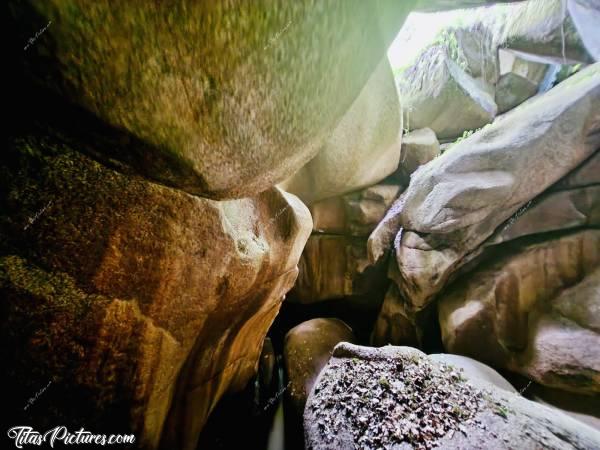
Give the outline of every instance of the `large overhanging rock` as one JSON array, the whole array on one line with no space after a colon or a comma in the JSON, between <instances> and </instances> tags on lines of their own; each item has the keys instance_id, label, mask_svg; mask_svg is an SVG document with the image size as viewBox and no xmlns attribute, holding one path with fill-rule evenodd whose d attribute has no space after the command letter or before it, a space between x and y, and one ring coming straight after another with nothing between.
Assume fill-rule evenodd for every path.
<instances>
[{"instance_id":1,"label":"large overhanging rock","mask_svg":"<svg viewBox=\"0 0 600 450\"><path fill-rule=\"evenodd\" d=\"M14 139L6 152L15 162L1 164L2 197L0 284L3 314L1 333L3 353L3 386L15 425L25 423L43 431L59 424L75 430L82 426L95 432L133 431L141 448L157 448L161 439L163 448L194 449L201 427L223 392L243 388L255 371L262 341L285 295L296 279L298 259L312 227L308 209L295 197L273 188L253 198L219 202L200 198L135 177L126 176L109 169L74 151L71 145L52 135L29 133L29 137ZM50 383L39 404L20 415L24 400Z\"/></svg>"},{"instance_id":2,"label":"large overhanging rock","mask_svg":"<svg viewBox=\"0 0 600 450\"><path fill-rule=\"evenodd\" d=\"M463 8L467 8L483 6L499 3L521 2L525 0L420 0L414 8L419 11L428 12L442 11Z\"/></svg>"},{"instance_id":3,"label":"large overhanging rock","mask_svg":"<svg viewBox=\"0 0 600 450\"><path fill-rule=\"evenodd\" d=\"M600 226L600 151L596 151L592 156L565 177L542 194L525 204L508 220L496 229L492 236L485 241L478 249L471 253L470 258L474 258L488 248L505 242L532 235L571 229Z\"/></svg>"},{"instance_id":4,"label":"large overhanging rock","mask_svg":"<svg viewBox=\"0 0 600 450\"><path fill-rule=\"evenodd\" d=\"M478 247L495 232L498 227L527 203L595 152L600 146L600 62L585 69L550 91L529 101L524 105L500 117L492 124L452 147L441 156L415 172L407 189L390 209L369 239L369 255L372 261L378 260L393 244L399 271L399 288L402 295L416 311L425 307L448 281L454 272L477 254Z\"/></svg>"},{"instance_id":5,"label":"large overhanging rock","mask_svg":"<svg viewBox=\"0 0 600 450\"><path fill-rule=\"evenodd\" d=\"M596 151L587 161L572 172L554 187L559 190L577 187L584 187L596 184L600 184L600 151Z\"/></svg>"},{"instance_id":6,"label":"large overhanging rock","mask_svg":"<svg viewBox=\"0 0 600 450\"><path fill-rule=\"evenodd\" d=\"M538 448L561 450L566 448L591 449L600 447L600 432L556 410L537 404L475 376L470 371L462 373L449 365L443 364L415 349L408 347L393 347L371 348L342 343L337 345L328 364L321 372L306 404L304 416L306 447L314 450L367 448L506 449L517 448L521 449Z\"/></svg>"},{"instance_id":7,"label":"large overhanging rock","mask_svg":"<svg viewBox=\"0 0 600 450\"><path fill-rule=\"evenodd\" d=\"M45 2L10 2L11 26L26 49L18 54L27 78L68 100L147 145L126 145L112 151L108 144L98 156L114 158L132 165L148 177L199 195L215 198L242 197L259 193L293 174L317 153L377 67L414 2L388 0L372 5L359 0L329 2L316 5L310 1L291 2L276 8L268 2L216 3L187 0L175 5L151 1L107 3L76 0L53 0ZM397 101L388 96L390 112L385 124L392 124ZM36 42L27 43L33 35Z\"/></svg>"},{"instance_id":8,"label":"large overhanging rock","mask_svg":"<svg viewBox=\"0 0 600 450\"><path fill-rule=\"evenodd\" d=\"M496 55L498 50L502 51L508 49L528 58L545 63L569 64L574 63L592 63L600 59L600 38L597 32L597 24L600 19L600 7L595 0L528 0L511 4L499 4L484 8L475 8L467 12L445 13L449 23L454 23L444 31L455 35L458 46L469 65L474 76L483 76L488 81L493 82L495 78L490 70L497 67ZM480 71L477 66L483 67L484 71Z\"/></svg>"},{"instance_id":9,"label":"large overhanging rock","mask_svg":"<svg viewBox=\"0 0 600 450\"><path fill-rule=\"evenodd\" d=\"M583 62L587 63L600 60L600 38L598 34L597 24L600 19L600 5L594 0L530 0L521 3L509 6L501 23L491 25L499 45L521 52L531 57L535 57L544 62L564 63ZM490 14L491 20L495 15Z\"/></svg>"},{"instance_id":10,"label":"large overhanging rock","mask_svg":"<svg viewBox=\"0 0 600 450\"><path fill-rule=\"evenodd\" d=\"M594 229L580 232L516 250L459 279L450 291L444 294L439 304L439 315L444 345L449 352L463 354L494 365L519 372L545 385L582 393L600 393L600 313L598 306L600 299L600 230Z\"/></svg>"},{"instance_id":11,"label":"large overhanging rock","mask_svg":"<svg viewBox=\"0 0 600 450\"><path fill-rule=\"evenodd\" d=\"M523 237L537 234L581 227L600 227L600 178L596 185L556 191L552 190L536 198L534 202L529 202L495 232L482 246L484 248ZM476 251L473 256L479 252Z\"/></svg>"},{"instance_id":12,"label":"large overhanging rock","mask_svg":"<svg viewBox=\"0 0 600 450\"><path fill-rule=\"evenodd\" d=\"M304 202L309 204L319 200L357 190L379 182L396 170L400 156L402 122L398 97L390 64L386 56L382 60L358 97L344 116L317 155L296 174L281 185L284 189L299 196Z\"/></svg>"},{"instance_id":13,"label":"large overhanging rock","mask_svg":"<svg viewBox=\"0 0 600 450\"><path fill-rule=\"evenodd\" d=\"M449 57L444 46L438 45L429 48L421 54L413 65L402 72L396 79L403 107L403 119L405 126L411 130L426 128L432 129L438 138L454 138L461 135L466 130L477 129L491 122L496 114L497 108L493 98L479 86L480 85Z\"/></svg>"}]
</instances>

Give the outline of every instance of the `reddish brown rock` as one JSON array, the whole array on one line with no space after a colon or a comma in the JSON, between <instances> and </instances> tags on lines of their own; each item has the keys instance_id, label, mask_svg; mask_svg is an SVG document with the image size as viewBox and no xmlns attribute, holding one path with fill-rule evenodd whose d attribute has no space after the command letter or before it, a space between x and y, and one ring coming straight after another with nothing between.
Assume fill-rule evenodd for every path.
<instances>
[{"instance_id":1,"label":"reddish brown rock","mask_svg":"<svg viewBox=\"0 0 600 450\"><path fill-rule=\"evenodd\" d=\"M78 424L88 429L114 431L126 429L136 434L139 446L171 448L193 449L205 419L223 393L243 387L256 370L261 343L297 273L296 264L311 228L309 212L297 198L273 188L254 198L217 202L197 197L113 171L73 151L72 145L50 135L13 140L8 151L15 161L1 165L3 199L0 286L5 318L2 323L3 360L7 368L4 386L19 403L51 380L52 384L43 397L48 407L28 410L27 422L45 429L58 423L72 428Z\"/></svg>"}]
</instances>

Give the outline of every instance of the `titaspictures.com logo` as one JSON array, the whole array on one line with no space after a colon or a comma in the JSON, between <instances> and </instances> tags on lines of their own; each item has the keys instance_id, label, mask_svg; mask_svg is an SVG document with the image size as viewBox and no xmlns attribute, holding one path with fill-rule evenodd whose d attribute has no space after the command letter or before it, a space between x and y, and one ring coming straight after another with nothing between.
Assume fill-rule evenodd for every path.
<instances>
[{"instance_id":1,"label":"titaspictures.com logo","mask_svg":"<svg viewBox=\"0 0 600 450\"><path fill-rule=\"evenodd\" d=\"M43 433L34 430L29 426L16 426L8 429L8 437L14 440L15 447L21 449L25 446L30 445L40 446L47 443L52 449L59 442L65 445L83 445L88 444L104 446L117 444L124 445L135 443L135 436L124 434L95 434L82 428L74 432L69 432L66 426L58 426Z\"/></svg>"}]
</instances>

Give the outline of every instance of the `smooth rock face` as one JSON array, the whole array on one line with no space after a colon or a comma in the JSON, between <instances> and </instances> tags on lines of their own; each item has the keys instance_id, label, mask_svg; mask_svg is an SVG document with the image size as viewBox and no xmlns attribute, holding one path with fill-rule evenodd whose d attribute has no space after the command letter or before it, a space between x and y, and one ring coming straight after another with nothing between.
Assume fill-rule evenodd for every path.
<instances>
[{"instance_id":1,"label":"smooth rock face","mask_svg":"<svg viewBox=\"0 0 600 450\"><path fill-rule=\"evenodd\" d=\"M107 155L132 165L148 177L193 193L213 198L245 197L262 191L290 176L317 154L339 121L350 107L379 63L414 2L383 1L374 6L355 0L316 5L306 1L290 3L274 8L266 2L216 4L209 2L184 1L176 6L159 3L89 3L79 0L54 0L46 2L10 2L11 25L24 43L49 23L47 28L22 55L22 70L27 78L88 111L106 123L135 137L148 145L144 148L132 145ZM397 101L389 97L390 114L395 114L397 131L400 126L391 104L397 109Z\"/></svg>"},{"instance_id":2,"label":"smooth rock face","mask_svg":"<svg viewBox=\"0 0 600 450\"><path fill-rule=\"evenodd\" d=\"M527 449L591 449L600 447L600 432L555 410L527 400L519 395L497 387L467 372L461 373L410 347L394 347L370 348L344 343L337 345L329 362L321 372L306 403L304 416L306 449L349 449L369 447L450 449L454 448ZM435 420L436 427L429 425Z\"/></svg>"},{"instance_id":3,"label":"smooth rock face","mask_svg":"<svg viewBox=\"0 0 600 450\"><path fill-rule=\"evenodd\" d=\"M514 73L509 73L500 77L496 86L495 97L499 113L505 112L519 105L529 98L536 94L538 87L536 84L526 78Z\"/></svg>"},{"instance_id":4,"label":"smooth rock face","mask_svg":"<svg viewBox=\"0 0 600 450\"><path fill-rule=\"evenodd\" d=\"M576 187L583 187L596 184L600 184L600 151L597 151L587 160L581 165L569 174L569 176L564 178L556 185L556 189L566 189Z\"/></svg>"},{"instance_id":5,"label":"smooth rock face","mask_svg":"<svg viewBox=\"0 0 600 450\"><path fill-rule=\"evenodd\" d=\"M570 18L578 31L581 40L590 56L596 61L600 61L600 36L598 32L597 26L600 21L600 6L595 0L570 0L567 2Z\"/></svg>"},{"instance_id":6,"label":"smooth rock face","mask_svg":"<svg viewBox=\"0 0 600 450\"><path fill-rule=\"evenodd\" d=\"M313 218L313 230L319 233L340 234L367 237L375 228L393 202L405 188L399 184L378 184L353 193L320 201L310 206L310 211Z\"/></svg>"},{"instance_id":7,"label":"smooth rock face","mask_svg":"<svg viewBox=\"0 0 600 450\"><path fill-rule=\"evenodd\" d=\"M544 78L550 65L529 60L519 56L510 50L502 49L498 49L498 67L500 76L506 75L511 73L527 79L536 85L539 85Z\"/></svg>"},{"instance_id":8,"label":"smooth rock face","mask_svg":"<svg viewBox=\"0 0 600 450\"><path fill-rule=\"evenodd\" d=\"M395 345L402 345L415 347L419 346L419 338L416 327L411 317L406 311L404 307L404 303L400 297L397 286L392 283L389 287L384 298L382 306L375 323L371 337L371 344L377 347L390 344Z\"/></svg>"},{"instance_id":9,"label":"smooth rock face","mask_svg":"<svg viewBox=\"0 0 600 450\"><path fill-rule=\"evenodd\" d=\"M451 46L453 41L457 43L454 49L450 47L447 51L456 55L456 60L460 61L468 74L472 76L479 84L482 89L487 90L493 97L494 86L498 80L499 72L499 63L492 38L488 30L479 23L473 26L464 28L456 27L450 27L442 31L448 37L453 36L448 40Z\"/></svg>"},{"instance_id":10,"label":"smooth rock face","mask_svg":"<svg viewBox=\"0 0 600 450\"><path fill-rule=\"evenodd\" d=\"M600 17L600 6L593 0L534 0L515 4L510 7L510 12L506 15L504 24L500 32L506 47L540 59L540 61L557 63L574 62L588 63L600 60L600 48L597 27L591 23L597 24Z\"/></svg>"},{"instance_id":11,"label":"smooth rock face","mask_svg":"<svg viewBox=\"0 0 600 450\"><path fill-rule=\"evenodd\" d=\"M371 265L368 260L366 242L365 238L338 235L325 235L313 234L308 240L298 264L299 272L297 281L287 300L303 303L311 303L326 300L360 296L381 290L386 283L385 268L382 264Z\"/></svg>"},{"instance_id":12,"label":"smooth rock face","mask_svg":"<svg viewBox=\"0 0 600 450\"><path fill-rule=\"evenodd\" d=\"M507 111L517 106L537 93L541 83L549 69L550 65L524 59L514 54L513 52L499 49L498 54L500 76L495 86L495 100L498 106L498 111L502 113Z\"/></svg>"},{"instance_id":13,"label":"smooth rock face","mask_svg":"<svg viewBox=\"0 0 600 450\"><path fill-rule=\"evenodd\" d=\"M505 378L492 368L474 359L460 355L448 354L431 354L428 358L432 361L452 366L462 370L467 377L483 380L511 393L517 393L517 391Z\"/></svg>"},{"instance_id":14,"label":"smooth rock face","mask_svg":"<svg viewBox=\"0 0 600 450\"><path fill-rule=\"evenodd\" d=\"M566 235L559 238L513 250L512 254L497 259L459 279L448 292L444 293L438 305L443 342L447 351L466 355L491 364L518 372L544 385L582 393L600 393L600 253L600 230L592 229Z\"/></svg>"},{"instance_id":15,"label":"smooth rock face","mask_svg":"<svg viewBox=\"0 0 600 450\"><path fill-rule=\"evenodd\" d=\"M390 64L386 56L382 60L355 101L339 123L317 155L290 179L281 184L284 189L299 196L305 203L310 204L316 201L354 191L379 182L397 169L400 155L402 120L400 114L400 105Z\"/></svg>"},{"instance_id":16,"label":"smooth rock face","mask_svg":"<svg viewBox=\"0 0 600 450\"><path fill-rule=\"evenodd\" d=\"M508 220L500 226L496 230L479 248L472 253L473 258L489 247L495 246L501 243L532 235L586 227L600 227L600 153L598 151L542 194L524 205Z\"/></svg>"},{"instance_id":17,"label":"smooth rock face","mask_svg":"<svg viewBox=\"0 0 600 450\"><path fill-rule=\"evenodd\" d=\"M421 0L415 7L416 11L431 12L442 11L455 9L472 8L480 6L491 5L498 3L518 2L523 0L446 0Z\"/></svg>"},{"instance_id":18,"label":"smooth rock face","mask_svg":"<svg viewBox=\"0 0 600 450\"><path fill-rule=\"evenodd\" d=\"M293 328L286 334L284 348L284 360L289 382L286 392L299 416L302 416L307 398L320 371L327 363L335 346L341 342L355 343L354 333L351 328L341 320L326 318L319 318L304 322Z\"/></svg>"},{"instance_id":19,"label":"smooth rock face","mask_svg":"<svg viewBox=\"0 0 600 450\"><path fill-rule=\"evenodd\" d=\"M403 107L403 124L411 130L431 128L439 139L460 137L465 130L477 129L491 122L496 114L497 108L493 98L479 87L477 83L446 54L446 50L441 46L432 46L421 54L415 64L400 74L396 80Z\"/></svg>"},{"instance_id":20,"label":"smooth rock face","mask_svg":"<svg viewBox=\"0 0 600 450\"><path fill-rule=\"evenodd\" d=\"M280 306L282 298L296 280L297 262L312 225L308 209L295 197L273 188L254 198L220 202L203 199L111 170L72 150L73 144L51 134L12 139L1 169L2 197L0 287L5 317L1 330L5 368L3 384L9 393L9 405L20 402L53 380L44 397L45 407L28 410L26 422L41 430L60 423L69 427L116 432L129 424L141 447L194 449L200 429L223 392L242 388L255 372L262 341Z\"/></svg>"},{"instance_id":21,"label":"smooth rock face","mask_svg":"<svg viewBox=\"0 0 600 450\"><path fill-rule=\"evenodd\" d=\"M414 130L403 137L401 156L399 169L405 177L410 177L410 175L416 171L418 167L427 163L440 155L440 149L439 142L434 132L428 128Z\"/></svg>"},{"instance_id":22,"label":"smooth rock face","mask_svg":"<svg viewBox=\"0 0 600 450\"><path fill-rule=\"evenodd\" d=\"M580 421L585 423L600 431L600 395L580 395L570 392L550 388L535 384L532 384L527 390L527 394L535 401L551 407L557 408L563 412Z\"/></svg>"},{"instance_id":23,"label":"smooth rock face","mask_svg":"<svg viewBox=\"0 0 600 450\"><path fill-rule=\"evenodd\" d=\"M574 229L580 227L595 227L600 226L600 183L580 188L568 189L555 191L553 189L525 205L510 219L502 226L481 246L486 247L523 237L541 233L561 230ZM571 179L570 175L564 179Z\"/></svg>"},{"instance_id":24,"label":"smooth rock face","mask_svg":"<svg viewBox=\"0 0 600 450\"><path fill-rule=\"evenodd\" d=\"M400 275L398 286L402 295L416 311L426 306L459 268L478 254L477 249L501 224L509 219L535 197L591 156L600 146L600 64L594 64L568 79L553 89L500 117L492 124L457 144L413 175L409 186L391 208L369 238L369 256L371 261L377 261L393 244Z\"/></svg>"}]
</instances>

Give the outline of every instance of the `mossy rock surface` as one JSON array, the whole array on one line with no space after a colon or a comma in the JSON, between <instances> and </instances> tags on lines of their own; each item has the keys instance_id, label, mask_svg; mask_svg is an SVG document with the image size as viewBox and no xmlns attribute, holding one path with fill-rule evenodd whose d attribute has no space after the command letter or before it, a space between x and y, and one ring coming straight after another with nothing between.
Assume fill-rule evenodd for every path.
<instances>
[{"instance_id":1,"label":"mossy rock surface","mask_svg":"<svg viewBox=\"0 0 600 450\"><path fill-rule=\"evenodd\" d=\"M296 279L298 258L313 225L308 210L297 198L273 188L253 198L218 202L198 197L107 168L75 150L85 150L58 133L32 132L10 140L0 171L1 212L0 221L0 295L4 318L0 329L5 370L3 378L10 407L21 412L12 419L45 430L59 423L71 429L135 433L140 447L156 448L162 440L164 448L194 448L205 419L224 392L242 388L254 372L261 344L285 294ZM30 398L52 382L25 411ZM186 433L179 432L185 422Z\"/></svg>"},{"instance_id":2,"label":"mossy rock surface","mask_svg":"<svg viewBox=\"0 0 600 450\"><path fill-rule=\"evenodd\" d=\"M388 448L417 449L459 449L482 448L507 449L513 448L528 449L590 449L600 447L600 432L558 411L525 399L517 393L508 391L449 364L441 363L414 348L389 346L379 348L363 347L344 342L336 346L328 363L320 373L308 398L304 412L306 448L317 450L323 449Z\"/></svg>"}]
</instances>

